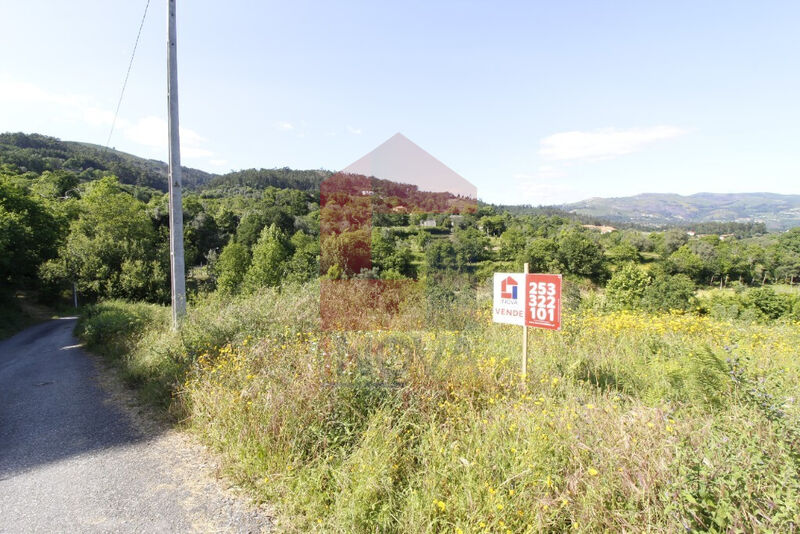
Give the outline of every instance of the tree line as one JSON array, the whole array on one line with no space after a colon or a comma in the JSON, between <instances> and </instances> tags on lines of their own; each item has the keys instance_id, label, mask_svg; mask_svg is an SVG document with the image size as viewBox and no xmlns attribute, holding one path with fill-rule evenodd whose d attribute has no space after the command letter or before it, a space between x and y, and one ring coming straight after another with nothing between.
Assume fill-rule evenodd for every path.
<instances>
[{"instance_id":1,"label":"tree line","mask_svg":"<svg viewBox=\"0 0 800 534\"><path fill-rule=\"evenodd\" d=\"M428 213L398 209L398 201L382 202L391 209L374 214L357 243L368 248L369 267L350 271L334 255L320 254L320 199L318 190L266 186L259 189L243 185L246 190L221 193L218 188L187 192L184 201L184 234L189 283L194 292L218 290L232 294L292 280L302 281L318 277L423 278L434 272L457 273L474 285L488 279L494 271L518 271L526 261L533 272L561 272L582 287L606 287L611 298L647 307L685 307L697 287L759 286L777 283L795 284L800 278L800 227L781 233L761 233L759 226L704 225L701 230L726 230L726 234L690 232L685 227L649 232L631 228L603 233L560 214L515 213L487 204L465 213ZM5 288L34 287L48 298L66 297L74 286L84 300L117 298L169 302L168 207L165 193L147 186L124 183L112 175L86 181L82 174L64 168L34 172L6 162L0 164L0 278ZM351 246L343 240L329 250ZM345 215L334 213L331 225Z\"/></svg>"}]
</instances>

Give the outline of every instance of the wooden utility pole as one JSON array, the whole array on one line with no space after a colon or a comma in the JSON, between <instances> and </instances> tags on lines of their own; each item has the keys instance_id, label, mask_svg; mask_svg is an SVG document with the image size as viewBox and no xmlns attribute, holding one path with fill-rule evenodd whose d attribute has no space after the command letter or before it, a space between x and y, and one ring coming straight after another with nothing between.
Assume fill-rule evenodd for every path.
<instances>
[{"instance_id":1,"label":"wooden utility pole","mask_svg":"<svg viewBox=\"0 0 800 534\"><path fill-rule=\"evenodd\" d=\"M168 0L168 98L169 118L168 122L169 140L169 207L171 284L173 328L177 328L181 318L186 314L185 270L183 232L182 195L182 183L180 155L179 119L177 65L176 0Z\"/></svg>"}]
</instances>

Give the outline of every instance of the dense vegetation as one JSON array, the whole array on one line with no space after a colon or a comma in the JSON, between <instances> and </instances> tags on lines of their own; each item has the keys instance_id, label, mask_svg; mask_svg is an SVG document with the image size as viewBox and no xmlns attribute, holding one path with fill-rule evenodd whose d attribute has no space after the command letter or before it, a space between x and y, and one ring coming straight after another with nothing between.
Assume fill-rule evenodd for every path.
<instances>
[{"instance_id":1,"label":"dense vegetation","mask_svg":"<svg viewBox=\"0 0 800 534\"><path fill-rule=\"evenodd\" d=\"M78 329L90 345L120 364L131 382L168 408L226 459L227 473L259 499L279 505L279 528L290 531L358 532L725 531L795 532L800 524L800 412L798 406L800 322L723 320L686 314L602 310L589 297L566 314L563 332L531 331L527 381L519 376L520 329L491 323L487 285L482 286L476 306L474 295L410 303L410 314L398 313L396 319L424 316L429 330L358 332L321 332L317 284L263 290L234 298L213 294L196 301L179 334L170 329L168 308L110 300L89 309Z\"/></svg>"},{"instance_id":2,"label":"dense vegetation","mask_svg":"<svg viewBox=\"0 0 800 534\"><path fill-rule=\"evenodd\" d=\"M438 209L455 201L384 183L367 196L357 189L320 210L322 171L242 171L185 191L184 220L190 311L179 332L170 329L166 194L142 180L114 177L109 169L68 164L50 138L3 136L3 144L17 148L0 152L0 305L18 288L36 289L43 300L67 300L74 286L85 306L78 331L91 347L119 364L132 384L183 421L225 456L229 473L261 499L279 504L289 530L357 531L618 531L623 530L796 531L800 520L800 425L797 346L800 342L800 228L771 233L753 223L715 223L650 231L632 227L617 230L558 212L530 208L508 209L480 204L474 210ZM525 261L533 271L565 274L565 324L563 332L531 332L529 375L519 377L519 329L490 323L490 277L494 271L519 271ZM333 303L374 295L372 281L390 284L381 304L362 307L356 320L380 312L380 331L343 332L322 328L320 293L330 289ZM341 252L356 244L368 254L369 263L349 262ZM25 143L42 141L44 148L26 150ZM350 226L353 237L335 229Z\"/></svg>"},{"instance_id":3,"label":"dense vegetation","mask_svg":"<svg viewBox=\"0 0 800 534\"><path fill-rule=\"evenodd\" d=\"M167 166L163 162L141 158L118 151L87 143L71 142L37 134L3 133L0 137L0 161L23 171L38 175L46 171L54 172L63 171L73 174L80 181L95 179L103 176L114 175L124 184L145 186L164 191L166 187ZM188 186L201 185L213 176L205 171L183 167L183 179Z\"/></svg>"},{"instance_id":4,"label":"dense vegetation","mask_svg":"<svg viewBox=\"0 0 800 534\"><path fill-rule=\"evenodd\" d=\"M382 184L365 214L372 220L353 244L342 234L322 236L333 243L320 253L320 181L328 175L320 171L243 171L214 179L198 190L187 190L184 201L185 244L190 287L195 293L218 289L228 294L248 292L286 280L303 281L317 278L320 268L332 278L353 277L390 279L423 278L432 273L452 272L474 285L499 270L517 270L527 261L533 271L564 272L576 287L609 287L604 297L607 309L694 309L721 315L790 316L797 312L793 297L769 292L770 283L794 284L800 273L800 228L781 233L765 233L763 225L748 223L701 223L695 227L649 232L633 228L605 233L556 212L503 209L487 205L459 214L424 211L447 199L419 197L409 204L412 193L396 185ZM82 302L113 297L164 303L168 300L167 197L160 190L119 179L90 165L61 141L35 135L3 134L0 155L0 225L0 276L6 289L33 286L47 299L65 298L75 285ZM352 269L334 252L356 247L365 246L369 269ZM726 296L707 295L716 302L697 305L696 287L737 288ZM340 217L333 208L326 217ZM754 294L751 288L766 286Z\"/></svg>"},{"instance_id":5,"label":"dense vegetation","mask_svg":"<svg viewBox=\"0 0 800 534\"><path fill-rule=\"evenodd\" d=\"M222 176L215 177L204 184L203 188L205 196L239 194L245 194L254 190L262 190L270 187L298 189L305 191L318 191L323 180L329 177L331 173L323 170L313 171L300 171L287 168L279 169L250 169L232 172Z\"/></svg>"}]
</instances>

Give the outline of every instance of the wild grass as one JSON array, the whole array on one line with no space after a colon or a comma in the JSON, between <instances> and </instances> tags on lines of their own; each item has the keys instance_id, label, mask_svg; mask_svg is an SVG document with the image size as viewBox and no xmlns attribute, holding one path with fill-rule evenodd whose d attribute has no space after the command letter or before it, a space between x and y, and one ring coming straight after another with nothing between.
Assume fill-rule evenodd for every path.
<instances>
[{"instance_id":1,"label":"wild grass","mask_svg":"<svg viewBox=\"0 0 800 534\"><path fill-rule=\"evenodd\" d=\"M10 337L35 323L51 319L56 313L56 309L52 309L38 302L38 295L35 291L13 290L5 288L0 288L0 340ZM62 309L58 311L64 311L62 306L55 306Z\"/></svg>"},{"instance_id":2,"label":"wild grass","mask_svg":"<svg viewBox=\"0 0 800 534\"><path fill-rule=\"evenodd\" d=\"M488 301L450 300L442 324L464 325L460 330L348 332L324 332L319 329L319 285L289 286L231 300L213 295L194 303L180 333L171 332L164 307L108 301L91 309L78 328L89 343L122 363L133 383L147 387L189 427L224 456L229 474L259 499L277 504L281 511L280 528L289 531L352 532L768 531L797 532L800 521L800 411L798 407L800 324L794 322L750 323L676 314L653 316L625 312L602 314L579 310L566 314L562 332L530 332L528 377L520 377L520 328L490 323Z\"/></svg>"},{"instance_id":3,"label":"wild grass","mask_svg":"<svg viewBox=\"0 0 800 534\"><path fill-rule=\"evenodd\" d=\"M30 325L33 321L22 309L13 294L4 290L0 290L0 340L10 337L21 330Z\"/></svg>"}]
</instances>

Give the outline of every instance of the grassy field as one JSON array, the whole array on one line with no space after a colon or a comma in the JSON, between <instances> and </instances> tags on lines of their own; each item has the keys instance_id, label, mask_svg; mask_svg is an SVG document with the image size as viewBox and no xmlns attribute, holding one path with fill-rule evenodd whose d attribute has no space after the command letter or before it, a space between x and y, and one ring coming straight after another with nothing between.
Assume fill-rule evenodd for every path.
<instances>
[{"instance_id":1,"label":"grassy field","mask_svg":"<svg viewBox=\"0 0 800 534\"><path fill-rule=\"evenodd\" d=\"M651 316L625 312L599 313L578 309L566 314L562 332L531 331L528 377L519 376L520 328L490 323L487 295L450 303L446 313L459 316L460 330L325 333L319 330L319 286L312 283L230 300L212 295L194 303L180 334L169 330L167 308L113 301L89 308L77 329L90 346L120 364L131 382L224 456L229 475L260 499L278 505L281 529L288 531L361 532L759 531L798 532L800 522L800 357L800 324L727 322L689 315Z\"/></svg>"}]
</instances>

